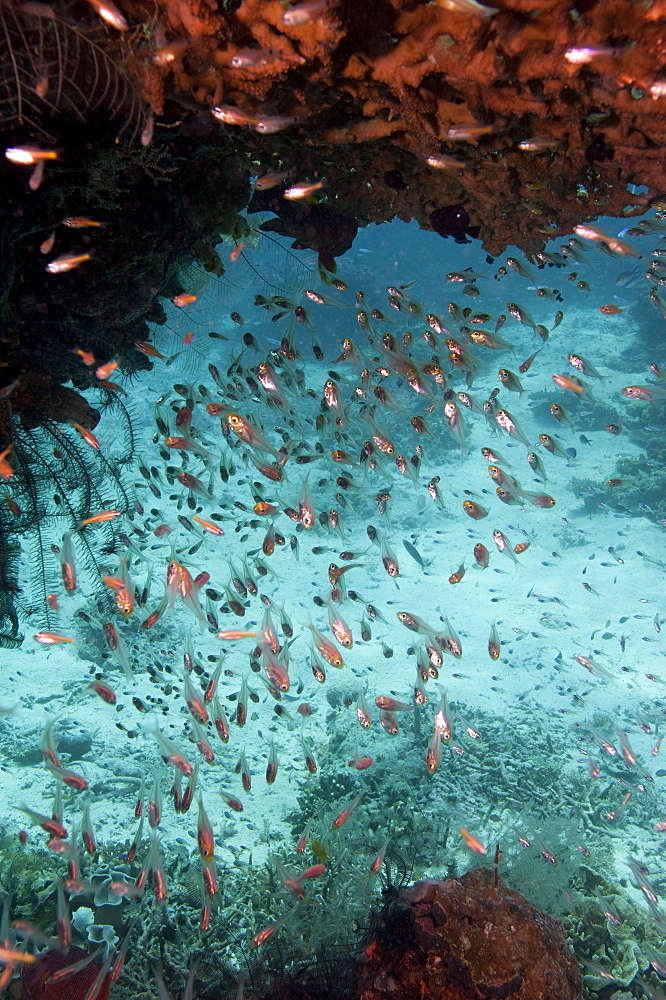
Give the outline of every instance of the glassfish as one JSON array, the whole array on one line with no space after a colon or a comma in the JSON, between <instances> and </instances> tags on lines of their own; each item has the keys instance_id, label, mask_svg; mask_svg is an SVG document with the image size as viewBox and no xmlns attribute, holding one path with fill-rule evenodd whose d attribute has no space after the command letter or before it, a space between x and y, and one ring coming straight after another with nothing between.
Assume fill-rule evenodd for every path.
<instances>
[{"instance_id":1,"label":"glassfish","mask_svg":"<svg viewBox=\"0 0 666 1000\"><path fill-rule=\"evenodd\" d=\"M316 648L326 662L330 665L337 668L342 668L344 664L342 656L332 643L310 622L305 624L311 631L314 638Z\"/></svg>"},{"instance_id":2,"label":"glassfish","mask_svg":"<svg viewBox=\"0 0 666 1000\"><path fill-rule=\"evenodd\" d=\"M495 419L499 427L511 436L518 439L529 448L531 444L513 416L507 411L503 409L499 409L495 414Z\"/></svg>"},{"instance_id":3,"label":"glassfish","mask_svg":"<svg viewBox=\"0 0 666 1000\"><path fill-rule=\"evenodd\" d=\"M626 398L645 401L662 401L666 400L666 390L655 386L644 386L635 385L622 388L622 393Z\"/></svg>"},{"instance_id":4,"label":"glassfish","mask_svg":"<svg viewBox=\"0 0 666 1000\"><path fill-rule=\"evenodd\" d=\"M288 200L298 200L308 197L314 193L326 187L328 182L324 179L315 182L298 184L286 189L283 193L283 197Z\"/></svg>"},{"instance_id":5,"label":"glassfish","mask_svg":"<svg viewBox=\"0 0 666 1000\"><path fill-rule=\"evenodd\" d=\"M278 659L268 646L264 645L262 651L262 666L269 681L279 691L285 693L289 691L290 683L288 672L288 665L285 659Z\"/></svg>"},{"instance_id":6,"label":"glassfish","mask_svg":"<svg viewBox=\"0 0 666 1000\"><path fill-rule=\"evenodd\" d=\"M91 260L91 253L82 253L80 254L64 254L50 261L46 266L47 272L54 274L63 273L73 269L85 262Z\"/></svg>"},{"instance_id":7,"label":"glassfish","mask_svg":"<svg viewBox=\"0 0 666 1000\"><path fill-rule=\"evenodd\" d=\"M49 150L27 145L17 147L10 147L5 150L5 155L7 159L14 163L24 165L33 165L43 161L54 161L58 159L59 154L57 150Z\"/></svg>"},{"instance_id":8,"label":"glassfish","mask_svg":"<svg viewBox=\"0 0 666 1000\"><path fill-rule=\"evenodd\" d=\"M334 607L329 596L326 602L328 609L329 625L337 641L345 648L351 649L353 645L353 638L350 627Z\"/></svg>"},{"instance_id":9,"label":"glassfish","mask_svg":"<svg viewBox=\"0 0 666 1000\"><path fill-rule=\"evenodd\" d=\"M488 652L491 659L496 660L500 657L501 651L501 643L495 623L491 627L490 636L488 642Z\"/></svg>"},{"instance_id":10,"label":"glassfish","mask_svg":"<svg viewBox=\"0 0 666 1000\"><path fill-rule=\"evenodd\" d=\"M226 105L219 105L211 109L211 112L216 119L226 124L241 126L255 126L260 120L257 116L246 113L236 106Z\"/></svg>"},{"instance_id":11,"label":"glassfish","mask_svg":"<svg viewBox=\"0 0 666 1000\"><path fill-rule=\"evenodd\" d=\"M639 258L642 256L625 242L615 237L609 236L597 227L593 226L588 223L574 225L574 232L582 238L596 242L602 242L606 244L610 250L619 255L627 255ZM568 50L577 53L593 51L584 49ZM616 50L610 50L610 53L604 52L604 54L613 54Z\"/></svg>"},{"instance_id":12,"label":"glassfish","mask_svg":"<svg viewBox=\"0 0 666 1000\"><path fill-rule=\"evenodd\" d=\"M557 373L552 376L553 382L560 388L573 393L591 402L595 401L590 389L583 381L574 376Z\"/></svg>"},{"instance_id":13,"label":"glassfish","mask_svg":"<svg viewBox=\"0 0 666 1000\"><path fill-rule=\"evenodd\" d=\"M444 414L447 425L452 434L460 446L461 452L461 458L466 458L467 450L465 435L465 424L461 413L454 401L450 400L444 404Z\"/></svg>"},{"instance_id":14,"label":"glassfish","mask_svg":"<svg viewBox=\"0 0 666 1000\"><path fill-rule=\"evenodd\" d=\"M335 818L332 823L332 829L336 830L346 823L353 812L357 807L365 794L365 790L362 790Z\"/></svg>"},{"instance_id":15,"label":"glassfish","mask_svg":"<svg viewBox=\"0 0 666 1000\"><path fill-rule=\"evenodd\" d=\"M215 844L212 826L209 820L204 807L202 794L199 794L199 810L197 828L197 840L201 857L203 861L209 863L213 860L215 848Z\"/></svg>"},{"instance_id":16,"label":"glassfish","mask_svg":"<svg viewBox=\"0 0 666 1000\"><path fill-rule=\"evenodd\" d=\"M184 777L190 777L194 770L193 766L182 753L175 743L166 737L157 726L151 731L159 746L163 759L181 773Z\"/></svg>"},{"instance_id":17,"label":"glassfish","mask_svg":"<svg viewBox=\"0 0 666 1000\"><path fill-rule=\"evenodd\" d=\"M493 531L493 539L498 549L510 558L516 563L518 562L514 553L511 545L502 532L497 529Z\"/></svg>"},{"instance_id":18,"label":"glassfish","mask_svg":"<svg viewBox=\"0 0 666 1000\"><path fill-rule=\"evenodd\" d=\"M60 563L62 579L65 589L69 594L73 594L76 589L76 573L74 560L74 556L71 532L67 532L63 535L62 542L62 546L58 554Z\"/></svg>"},{"instance_id":19,"label":"glassfish","mask_svg":"<svg viewBox=\"0 0 666 1000\"><path fill-rule=\"evenodd\" d=\"M428 636L437 634L437 630L428 625L424 620L408 612L403 612L396 613L399 622L412 631Z\"/></svg>"},{"instance_id":20,"label":"glassfish","mask_svg":"<svg viewBox=\"0 0 666 1000\"><path fill-rule=\"evenodd\" d=\"M231 430L246 444L261 451L265 451L273 455L278 460L284 457L277 451L257 428L238 414L231 413L226 416L226 420Z\"/></svg>"},{"instance_id":21,"label":"glassfish","mask_svg":"<svg viewBox=\"0 0 666 1000\"><path fill-rule=\"evenodd\" d=\"M471 834L464 828L460 828L460 833L467 847L475 853L482 855L486 854L487 850L480 840Z\"/></svg>"},{"instance_id":22,"label":"glassfish","mask_svg":"<svg viewBox=\"0 0 666 1000\"><path fill-rule=\"evenodd\" d=\"M356 701L356 714L360 725L365 729L369 729L371 725L371 719L369 707L368 707L363 690L359 688Z\"/></svg>"},{"instance_id":23,"label":"glassfish","mask_svg":"<svg viewBox=\"0 0 666 1000\"><path fill-rule=\"evenodd\" d=\"M282 915L279 919L274 921L269 924L261 931L254 936L251 943L251 948L257 948L261 946L274 936L288 919L295 913L299 903L297 903L293 909Z\"/></svg>"},{"instance_id":24,"label":"glassfish","mask_svg":"<svg viewBox=\"0 0 666 1000\"><path fill-rule=\"evenodd\" d=\"M278 769L278 758L274 740L272 735L269 744L269 752L266 770L266 781L268 785L273 784L276 778Z\"/></svg>"},{"instance_id":25,"label":"glassfish","mask_svg":"<svg viewBox=\"0 0 666 1000\"><path fill-rule=\"evenodd\" d=\"M482 519L488 516L489 511L485 508L473 501L469 500L465 500L463 503L463 510L467 515L476 520Z\"/></svg>"}]
</instances>

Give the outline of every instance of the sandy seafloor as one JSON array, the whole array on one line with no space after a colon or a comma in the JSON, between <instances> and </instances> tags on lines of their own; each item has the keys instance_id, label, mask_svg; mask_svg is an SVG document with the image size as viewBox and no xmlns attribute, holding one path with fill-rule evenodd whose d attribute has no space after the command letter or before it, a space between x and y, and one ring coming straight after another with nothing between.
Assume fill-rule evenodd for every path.
<instances>
[{"instance_id":1,"label":"sandy seafloor","mask_svg":"<svg viewBox=\"0 0 666 1000\"><path fill-rule=\"evenodd\" d=\"M647 302L648 282L627 288L614 284L617 274L647 265L657 234L635 242L645 259L612 260L591 249L590 264L538 271L539 283L562 290L563 303L537 299L528 279L510 273L498 283L492 279L503 258L488 266L481 252L399 223L360 232L353 249L337 263L348 293L324 288L312 253L298 254L308 272L273 244L246 251L249 262L285 293L311 286L341 301L343 310L304 302L325 346L325 363L312 359L307 331L297 330L306 385L318 396L297 403L315 417L328 368L339 371L347 400L358 379L350 365L333 363L347 334L370 357L355 318L354 292L362 287L369 305L383 310L391 324L376 323L377 330L414 331L413 354L424 361L431 353L420 338L423 320L409 322L387 305L385 286L420 279L407 293L446 323L446 302L456 302L496 317L513 299L551 328L551 337L523 380L523 395L502 390L500 399L534 442L545 431L576 453L568 462L537 447L549 480L539 485L524 459L526 448L464 410L470 452L464 462L443 421L440 391L435 390L436 410L428 419L436 440L414 434L408 420L431 403L387 379L402 411L377 408L376 420L410 456L418 443L425 452L418 485L399 475L389 458L373 473L321 460L306 466L287 462L285 483L263 481L234 448L236 474L225 487L212 460L214 496L223 503L244 502L250 511L225 510L239 521L254 519L248 478L264 483L266 499L296 507L302 479L308 471L317 513L334 505L341 512L342 538L319 526L299 533L299 561L287 545L265 561L274 573L257 580L260 592L285 607L294 625L290 672L292 689L281 703L300 721L295 706L308 701L313 711L303 724L320 768L318 777L306 772L299 727L276 718L266 686L251 672L248 681L259 696L242 731L231 722L231 741L224 747L213 733L214 765L201 764L198 784L218 839L218 869L294 849L294 837L285 817L321 774L343 773L359 791L375 768L385 768L384 800L374 786L349 824L366 822L368 807L385 820L385 830L366 837L368 864L402 813L428 803L421 820L435 849L417 863L417 874L439 874L438 830L451 823L445 855L463 870L479 860L464 849L456 830L464 825L492 849L499 838L508 859L520 851L516 836L548 837L539 791L540 755L549 736L565 783L573 774L604 786L607 811L618 810L627 791L633 795L615 821L598 816L597 829L607 827L603 866L613 857L627 896L648 916L625 861L629 855L642 859L657 882L664 876L664 837L653 828L666 818L666 752L651 754L666 717L665 515L653 496L622 498L637 480L664 484L660 460L666 402L629 402L619 392L624 385L658 383L647 364L664 362L663 319ZM208 675L221 644L179 603L151 632L139 633L138 624L160 600L171 540L183 551L197 540L180 526L168 486L156 501L135 469L129 472L145 511L131 523L161 523L149 513L154 506L175 529L169 537L136 542L155 566L150 600L119 628L131 648L135 675L130 684L109 658L103 676L117 692L118 704L110 707L85 689L105 650L102 640L87 652L74 611L87 608L85 575L74 597L61 596L61 632L77 636L89 663L70 648L39 646L27 620L22 648L2 651L1 705L15 710L1 720L0 826L6 838L27 824L21 805L49 814L55 785L38 753L44 725L57 714L56 732L79 728L91 735L91 748L70 765L89 779L90 792L65 794L65 822L76 826L82 801L88 801L98 841L128 843L135 830L134 807L141 776L149 792L155 768L162 767L151 729L157 723L194 761L198 751L185 737L187 714L182 698L161 693L144 668L155 660L173 667L172 685L178 687L186 633ZM165 466L154 443L154 402L175 383L203 384L219 399L206 365L212 361L224 375L242 332L228 317L235 308L264 348L273 350L285 326L252 305L252 295L278 293L253 275L242 258L218 281L202 277L196 304L180 311L168 306L170 330L156 328L153 341L167 356L178 349L177 334L194 331L193 346L167 367L160 361L125 385L140 454L147 465ZM405 651L421 640L395 620L404 609L436 625L446 614L463 641L462 659L445 656L438 680L447 690L459 755L446 745L436 775L428 776L423 762L439 694L430 681L417 737L412 714L400 713L401 734L392 738L380 727L373 698L386 693L411 702L416 659ZM363 567L346 573L347 584L380 610L389 623L374 621L370 642L360 640L361 603L348 602L340 608L356 639L341 671L328 667L325 685L316 684L309 665L308 615L329 636L327 614L311 598L328 593L327 566L344 550L357 551ZM196 555L184 558L193 575L205 569L218 590L229 582L228 562L260 548L268 519L239 534L228 520L223 538L206 535ZM483 362L470 394L482 402L497 382L497 367L517 368L541 344L532 331L509 318L499 334L516 345L515 353L470 348ZM449 767L465 780L465 760L500 763L520 743L520 780L513 805L469 771L469 794L447 799ZM503 505L497 498L479 448L497 448L525 488L550 493L557 501L552 509ZM166 854L178 841L196 856L196 801L188 816L175 815L168 797L172 771L163 767L161 842ZM572 371L565 358L572 350L586 356L605 378L586 378L598 403L577 400L553 386L551 374ZM238 691L253 639L229 643L219 690L230 718L235 707L224 698ZM592 723L619 748L616 727L626 730L639 763L631 768L607 756L581 726ZM216 421L198 403L193 423L204 446L230 459ZM570 855L591 838L578 818L561 813L563 839L547 848ZM368 522L385 531L401 567L396 582L385 573L378 548L367 541ZM487 271L473 300L442 280L445 272L470 266ZM322 803L315 828L332 856L337 848L329 823L352 796ZM317 480L351 472L359 485L344 510L334 499L335 487L317 488ZM258 597L249 598L246 616L220 615L220 628L253 628L265 611ZM354 699L361 684L372 707L373 726L364 732L342 699ZM238 411L251 418L263 413L265 433L279 445L272 424L285 425L281 412L239 403ZM513 562L493 545L494 528L531 547ZM277 781L268 787L264 777L270 734L281 758ZM491 513L475 522L461 511L466 490ZM254 779L248 795L233 768L243 748ZM493 663L486 652L490 627L495 620L502 641L501 658ZM575 426L557 425L546 408L554 400L567 407ZM610 317L598 310L616 294L627 300L627 311ZM471 553L477 540L488 546L491 565L481 572ZM572 657L588 655L613 677L594 677ZM446 509L434 505L424 486L436 474ZM104 417L96 430L103 449L114 436L114 422ZM376 761L367 773L347 767L356 751ZM404 771L417 806L402 791L396 800L393 779ZM354 403L349 418L359 444L368 438ZM219 795L220 789L243 800L244 813L233 813ZM389 521L370 497L389 487ZM610 490L606 480L620 475L633 462L627 485ZM422 570L402 545L412 540L428 565ZM565 277L572 269L592 287L587 296ZM132 560L132 576L141 587L148 565ZM288 539L296 526L282 514L275 523ZM203 464L194 456L186 467L209 483ZM589 756L602 765L601 778L588 777ZM464 560L466 572L458 586L447 581ZM246 349L242 362L255 366L262 356ZM302 434L312 450L316 433L310 424ZM207 518L217 507L203 500L198 513ZM152 706L149 714L136 711L132 697ZM99 561L115 572L117 558L106 554ZM604 429L610 421L623 425L619 437ZM637 711L650 723L650 734L639 729ZM210 329L230 337L229 342L207 338ZM469 723L481 734L474 742L464 732ZM565 312L561 326L551 326L557 308ZM595 867L594 851L580 862ZM260 930L245 913L248 931ZM466 389L458 374L452 388Z\"/></svg>"}]
</instances>

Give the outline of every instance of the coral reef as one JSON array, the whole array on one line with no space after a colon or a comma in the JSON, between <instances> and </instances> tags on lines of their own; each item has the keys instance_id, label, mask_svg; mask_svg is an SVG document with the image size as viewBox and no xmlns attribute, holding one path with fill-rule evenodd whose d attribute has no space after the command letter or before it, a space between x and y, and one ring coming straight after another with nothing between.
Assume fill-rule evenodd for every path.
<instances>
[{"instance_id":1,"label":"coral reef","mask_svg":"<svg viewBox=\"0 0 666 1000\"><path fill-rule=\"evenodd\" d=\"M3 400L28 428L47 419L95 427L98 417L78 392L101 384L97 366L113 361L127 374L150 367L151 362L135 345L149 339L148 322L164 322L164 314L155 296L179 293L178 267L199 260L203 269L219 269L211 255L222 234L233 231L249 193L247 167L212 121L204 145L182 136L169 145L149 149L114 145L112 138L99 132L70 133L67 165L55 164L46 182L26 200L22 178L5 161L0 173L6 195L0 214L0 225L8 251L0 289L4 315L0 341L3 351L2 387L15 385ZM84 266L55 278L44 269L48 259L39 249L48 234L55 234L54 253L89 251L91 258ZM66 227L63 218L85 216L103 225L80 229ZM13 440L9 420L0 419L0 450ZM92 363L85 364L77 349L93 355ZM70 378L77 391L59 386Z\"/></svg>"},{"instance_id":2,"label":"coral reef","mask_svg":"<svg viewBox=\"0 0 666 1000\"><path fill-rule=\"evenodd\" d=\"M544 236L567 231L586 214L616 214L647 199L629 195L626 182L644 183L653 195L664 194L659 150L664 137L662 8L659 2L649 3L638 13L628 0L589 5L580 11L559 0L536 6L533 0L515 0L475 12L458 3L381 0L364 6L331 0L303 22L292 23L279 0L248 0L220 9L214 5L158 0L152 47L139 53L144 90L159 115L177 103L207 109L223 100L251 115L293 114L295 126L258 143L246 132L237 135L266 170L279 158L284 168L329 179L339 209L363 222L414 218L429 229L432 210L462 204L479 230L485 247L495 255L512 242L532 251L540 249ZM146 24L156 8L142 0L123 0L122 9L138 23Z\"/></svg>"},{"instance_id":3,"label":"coral reef","mask_svg":"<svg viewBox=\"0 0 666 1000\"><path fill-rule=\"evenodd\" d=\"M389 993L397 1000L405 1000L424 995L435 995L442 1000L485 1000L490 997L520 1000L543 1000L545 996L566 1000L577 1000L582 986L577 961L567 945L561 926L486 869L471 869L461 879L423 880L402 891L377 917L363 951L356 997L360 1000L375 1000Z\"/></svg>"},{"instance_id":4,"label":"coral reef","mask_svg":"<svg viewBox=\"0 0 666 1000\"><path fill-rule=\"evenodd\" d=\"M112 39L92 12L79 11L75 20L70 5L63 5L58 9L44 5L15 5L4 0L0 5L0 127L6 129L18 124L29 127L47 141L54 142L58 131L56 120L60 118L87 123L96 116L103 115L118 123L118 132L136 138L146 122L147 110L139 91L138 82L125 65L126 50Z\"/></svg>"},{"instance_id":5,"label":"coral reef","mask_svg":"<svg viewBox=\"0 0 666 1000\"><path fill-rule=\"evenodd\" d=\"M51 399L60 419L74 419L88 426L79 401L40 380L71 381L78 390L93 384L95 376L67 353L83 346L101 363L114 359L127 374L151 363L134 346L146 338L146 319L160 320L156 295L172 294L178 259L194 259L219 274L222 268L213 248L222 233L233 233L250 194L249 173L272 171L323 181L322 204L293 204L271 191L255 192L251 208L277 213L263 228L292 236L298 246L314 248L327 268L351 243L358 227L398 216L459 240L477 235L494 256L513 242L531 253L587 216L641 212L664 193L659 151L665 128L659 2L649 3L637 14L628 0L574 10L559 0L537 9L531 0L468 12L457 1L423 3L382 0L366 6L331 0L299 18L277 0L249 0L220 7L181 0L125 0L120 6L133 30L118 36L97 24L93 14L55 5L52 18L44 9L2 6L5 44L15 61L0 127L7 142L33 138L45 124L66 152L66 162L50 165L41 189L26 193L24 174L6 163L0 172L6 195L0 222L9 251L2 292L5 314L6 385L20 374L24 383L11 404L30 418L37 396ZM79 212L112 223L104 232L57 235L58 250L91 251L92 261L57 281L46 275L38 247L63 218ZM143 119L135 88L158 117L152 146L118 145L100 111L132 135ZM91 81L84 101L70 97L78 75L65 41L72 32L81 34L82 74ZM209 113L221 101L247 116L246 126L221 126ZM293 117L259 135L252 124L276 114ZM49 85L40 88L33 51L40 50ZM647 185L647 194L631 194L629 183ZM32 387L24 374L41 363Z\"/></svg>"}]
</instances>

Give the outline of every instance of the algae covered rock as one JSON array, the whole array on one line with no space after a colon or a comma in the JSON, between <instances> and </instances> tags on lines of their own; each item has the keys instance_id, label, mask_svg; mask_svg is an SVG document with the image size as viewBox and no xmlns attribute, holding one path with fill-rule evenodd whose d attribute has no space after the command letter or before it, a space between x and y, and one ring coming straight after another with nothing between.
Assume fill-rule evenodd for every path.
<instances>
[{"instance_id":1,"label":"algae covered rock","mask_svg":"<svg viewBox=\"0 0 666 1000\"><path fill-rule=\"evenodd\" d=\"M358 1000L374 1000L389 994L395 1000L431 995L441 1000L543 1000L547 997L559 1000L577 1000L583 987L577 960L566 942L560 923L546 915L517 892L508 888L490 869L480 868L467 872L461 879L421 880L400 893L376 918L361 958L356 996Z\"/></svg>"}]
</instances>

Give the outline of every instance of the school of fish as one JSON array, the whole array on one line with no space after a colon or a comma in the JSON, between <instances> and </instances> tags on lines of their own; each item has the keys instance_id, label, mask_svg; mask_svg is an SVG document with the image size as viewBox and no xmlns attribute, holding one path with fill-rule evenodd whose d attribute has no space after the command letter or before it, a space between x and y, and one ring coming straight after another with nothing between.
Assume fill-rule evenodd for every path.
<instances>
[{"instance_id":1,"label":"school of fish","mask_svg":"<svg viewBox=\"0 0 666 1000\"><path fill-rule=\"evenodd\" d=\"M383 741L412 726L415 713L427 720L428 734L412 752L421 756L423 781L445 780L447 754L466 754L466 740L483 740L483 733L457 719L447 680L464 660L474 672L496 670L518 624L491 610L490 594L522 588L534 600L567 608L595 589L580 575L562 596L535 594L525 559L539 538L541 517L552 531L560 496L576 463L577 415L666 401L666 373L655 360L642 381L610 394L602 344L592 358L557 344L566 315L563 292L541 283L545 273L588 296L602 255L632 263L617 289L640 280L661 324L666 317L666 220L660 212L617 237L586 223L556 251L441 274L445 307L432 311L414 279L388 285L381 301L322 269L299 293L255 294L252 322L233 312L226 335L193 331L182 337L184 350L196 353L197 339L229 340L191 381L169 385L169 357L150 342L135 345L154 362L152 422L137 458L133 508L95 510L53 540L60 575L47 599L50 627L33 633L35 648L62 647L74 658L95 636L109 656L92 680L81 668L81 697L98 697L117 718L117 727L145 745L146 763L138 794L118 805L133 825L122 860L137 874L113 881L109 889L139 910L148 895L161 908L170 900L165 845L182 815L194 809L202 897L200 933L211 933L221 890L214 817L243 812L256 784L297 786L317 774L327 686L344 676L349 724L360 746L348 764L358 778L356 792L329 818L303 816L303 834L288 860L272 856L277 878L296 903L257 931L249 944L259 949L280 931L325 876L337 833L367 802L364 774L385 751ZM58 748L58 714L46 724L40 751L53 788L53 804L19 803L27 822L17 834L22 845L38 843L63 858L63 871L55 886L57 948L65 955L72 946L70 899L96 891L85 870L99 848L90 785L83 771L62 761ZM580 745L592 779L605 775L603 759L623 762L621 814L651 779L624 726L613 737L590 727L588 743ZM10 919L6 900L0 935L0 995L36 956L51 931ZM84 1000L97 1000L122 974L136 919L118 948L47 972L47 984L98 964ZM82 536L94 547L100 524L113 530L113 551L99 554L99 579L113 611L102 615L85 596L91 584L78 558ZM465 616L448 615L451 587L462 593L472 577L494 584L471 601L466 615L488 620L486 648L469 648ZM632 858L628 867L649 908L651 922L664 936L666 917L645 863ZM478 857L491 852L480 815L461 818L459 844ZM596 681L612 684L616 671L587 646L572 659ZM450 575L432 575L436 541L418 525L445 527ZM611 337L631 303L618 295L600 308ZM118 362L98 362L88 344L80 344L77 354L105 385ZM405 660L404 687L381 686L381 660ZM10 509L15 472L11 445L0 454L0 476ZM72 429L85 445L102 453L110 430L101 422L95 434L76 423ZM283 184L285 198L309 197L325 185L295 185L286 173L263 185ZM133 692L148 663L153 691L163 694L169 710ZM599 425L610 438L628 434L636 411ZM46 269L56 276L88 260L86 253L53 259ZM510 272L522 281L521 299L496 306ZM359 648L369 649L380 667L369 676L353 666ZM401 582L419 573L419 604L401 598ZM486 465L487 489L469 488L466 470ZM533 420L528 379L538 380L543 416ZM387 818L386 840L365 868L379 874L392 831ZM639 715L639 729L660 743L659 720ZM280 761L281 736L300 747L300 760ZM185 291L172 301L186 316L200 296ZM322 313L334 314L338 341L320 332ZM652 951L651 970L666 978L666 951ZM70 227L101 227L93 219L64 219ZM516 526L521 512L533 508L528 530ZM666 814L654 815L654 831L666 831ZM194 997L194 964L183 997ZM645 984L646 996L664 998L657 985ZM159 996L168 997L159 969L155 971ZM233 264L247 252L242 245L231 250ZM659 240L650 252L641 246L651 234ZM544 845L543 858L554 865L555 852ZM621 488L622 479L608 475L608 486ZM595 969L596 977L612 978L612 970ZM587 282L571 267L586 267ZM475 307L457 301L459 290Z\"/></svg>"}]
</instances>

